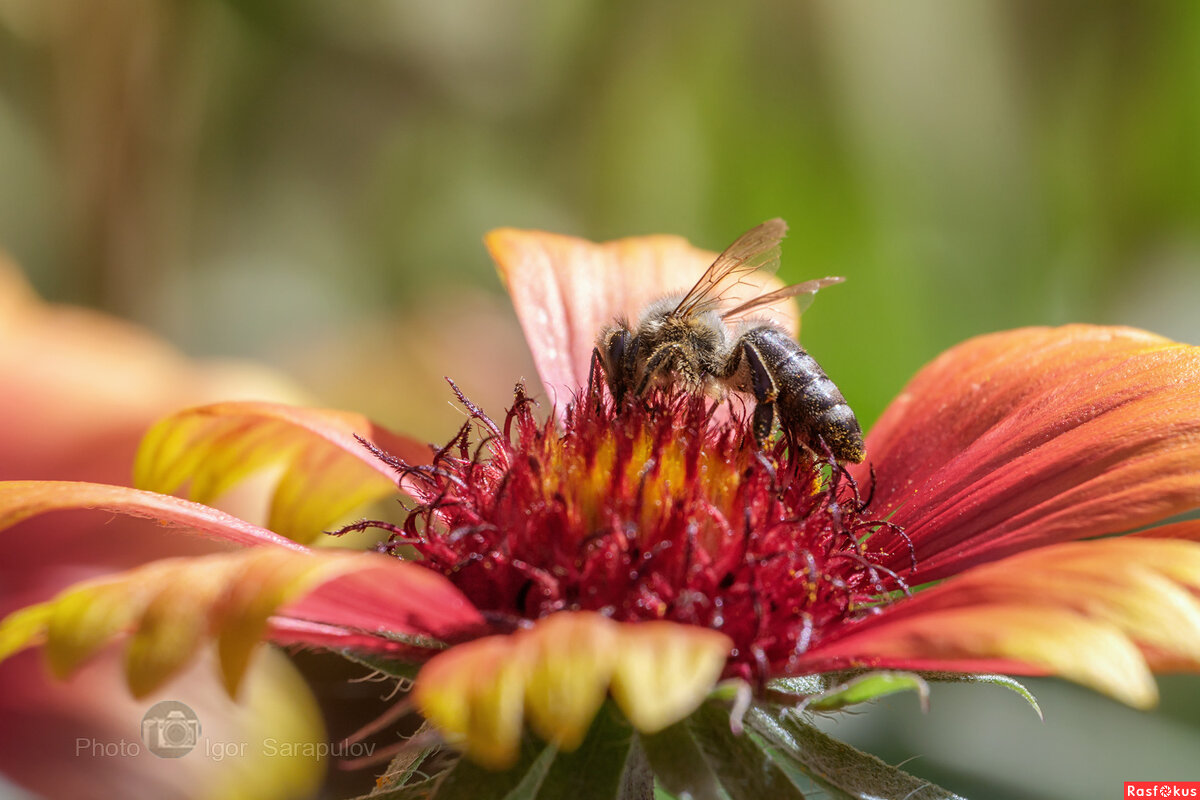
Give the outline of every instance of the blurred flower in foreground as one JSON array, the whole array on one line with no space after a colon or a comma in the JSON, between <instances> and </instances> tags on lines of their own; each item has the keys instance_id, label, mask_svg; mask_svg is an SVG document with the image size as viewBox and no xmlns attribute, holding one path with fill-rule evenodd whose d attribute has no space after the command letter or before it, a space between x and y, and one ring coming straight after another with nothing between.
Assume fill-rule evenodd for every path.
<instances>
[{"instance_id":1,"label":"blurred flower in foreground","mask_svg":"<svg viewBox=\"0 0 1200 800\"><path fill-rule=\"evenodd\" d=\"M236 693L259 640L334 648L392 675L416 677L412 700L439 734L472 757L454 761L425 737L401 751L384 781L403 795L502 796L518 785L528 797L595 796L705 795L801 797L806 779L852 797L950 795L819 734L796 709L830 710L903 688L925 693L930 678L1014 682L993 674L1062 675L1141 708L1157 700L1151 670L1200 667L1200 523L1180 523L1122 538L1075 541L1144 527L1200 504L1200 350L1129 329L1082 326L1015 331L976 338L945 353L918 374L868 435L866 464L851 469L773 444L759 452L736 408L716 414L704 401L673 393L617 406L587 374L593 335L614 314L635 312L651 296L690 284L714 257L670 236L597 244L548 234L502 230L489 236L555 409L540 423L520 388L513 409L496 421L460 396L470 418L450 444L432 451L352 414L257 403L225 403L181 412L157 424L144 441L136 470L140 486L171 493L190 480L192 502L146 491L84 483L16 482L0 485L0 520L7 524L55 510L89 508L147 517L248 548L217 555L155 561L123 574L74 586L53 600L18 611L0 626L0 657L40 642L55 673L67 675L118 636L129 636L125 669L135 696L152 691L193 660L213 638L226 687ZM354 509L398 490L414 501L402 523L360 523L391 531L382 555L304 547ZM202 505L267 464L283 464L267 531Z\"/></svg>"},{"instance_id":2,"label":"blurred flower in foreground","mask_svg":"<svg viewBox=\"0 0 1200 800\"><path fill-rule=\"evenodd\" d=\"M201 365L189 362L141 329L91 311L42 304L7 261L0 262L0 479L31 478L126 482L139 440L152 420L181 405L237 396L285 400L300 399L295 390L265 370L232 364ZM127 749L118 757L104 754L108 743L139 742L140 722L150 704L161 697L136 702L122 687L122 666L116 653L104 653L66 682L51 679L32 651L0 663L0 774L42 795L52 797L289 796L320 781L321 765L311 760L248 758L239 763L198 759L165 761L145 752L133 758ZM227 547L166 531L150 522L90 514L69 520L51 517L32 520L4 533L4 557L0 561L0 615L51 596L72 583L164 557L210 553ZM186 702L201 717L205 734L217 741L240 741L273 736L296 741L322 741L324 734L307 686L283 656L274 654L256 666L246 704L231 703L206 662L195 665L172 684L170 697Z\"/></svg>"}]
</instances>

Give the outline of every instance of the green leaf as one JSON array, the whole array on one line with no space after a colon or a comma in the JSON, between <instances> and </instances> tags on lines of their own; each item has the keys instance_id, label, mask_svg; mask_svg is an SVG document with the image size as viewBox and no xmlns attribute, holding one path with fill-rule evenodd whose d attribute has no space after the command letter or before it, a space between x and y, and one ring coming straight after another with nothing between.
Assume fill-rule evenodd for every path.
<instances>
[{"instance_id":1,"label":"green leaf","mask_svg":"<svg viewBox=\"0 0 1200 800\"><path fill-rule=\"evenodd\" d=\"M490 771L476 765L467 758L461 758L426 789L429 798L440 800L619 800L651 800L654 795L653 778L637 737L629 724L610 701L600 711L579 748L570 753L564 753L529 736L523 740L521 756L515 768L502 772ZM410 795L396 795L395 800L410 800Z\"/></svg>"},{"instance_id":2,"label":"green leaf","mask_svg":"<svg viewBox=\"0 0 1200 800\"><path fill-rule=\"evenodd\" d=\"M434 796L438 800L535 800L557 753L556 748L537 741L528 736L523 740L521 756L516 766L504 772L494 772L479 766L467 758L460 758L456 764L439 778Z\"/></svg>"},{"instance_id":3,"label":"green leaf","mask_svg":"<svg viewBox=\"0 0 1200 800\"><path fill-rule=\"evenodd\" d=\"M744 734L736 734L731 730L729 710L720 703L707 702L687 719L656 734L641 737L648 760L663 791L679 796L688 796L697 800L763 800L767 798L786 800L803 800L803 794L783 769L773 762L757 740Z\"/></svg>"},{"instance_id":4,"label":"green leaf","mask_svg":"<svg viewBox=\"0 0 1200 800\"><path fill-rule=\"evenodd\" d=\"M755 708L747 717L749 729L766 744L773 760L799 780L805 775L825 790L830 796L839 800L962 800L959 796L889 765L872 755L864 753L821 732L796 718L793 712L784 711L774 715Z\"/></svg>"},{"instance_id":5,"label":"green leaf","mask_svg":"<svg viewBox=\"0 0 1200 800\"><path fill-rule=\"evenodd\" d=\"M921 674L926 680L936 682L993 684L1009 689L1024 698L1038 715L1040 719L1044 719L1042 712L1036 698L1023 684L1008 676L996 674L977 674L942 672L927 672Z\"/></svg>"},{"instance_id":6,"label":"green leaf","mask_svg":"<svg viewBox=\"0 0 1200 800\"><path fill-rule=\"evenodd\" d=\"M610 700L604 705L589 729L587 737L577 750L571 753L559 753L545 779L537 796L539 800L649 800L653 795L653 778L640 745L632 728Z\"/></svg>"},{"instance_id":7,"label":"green leaf","mask_svg":"<svg viewBox=\"0 0 1200 800\"><path fill-rule=\"evenodd\" d=\"M902 691L916 691L923 711L927 709L929 690L928 683L919 675L907 672L880 671L861 674L807 699L801 704L802 708L815 711L829 711L872 700Z\"/></svg>"},{"instance_id":8,"label":"green leaf","mask_svg":"<svg viewBox=\"0 0 1200 800\"><path fill-rule=\"evenodd\" d=\"M729 795L721 788L719 780L698 744L691 735L684 720L658 733L641 737L642 744L660 789L655 791L669 792L671 797L685 793L694 800L730 800Z\"/></svg>"}]
</instances>

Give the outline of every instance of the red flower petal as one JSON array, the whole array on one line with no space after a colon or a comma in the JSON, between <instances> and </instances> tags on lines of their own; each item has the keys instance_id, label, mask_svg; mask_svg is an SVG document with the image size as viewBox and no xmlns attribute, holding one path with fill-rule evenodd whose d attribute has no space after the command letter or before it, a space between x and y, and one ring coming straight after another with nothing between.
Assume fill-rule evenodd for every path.
<instances>
[{"instance_id":1,"label":"red flower petal","mask_svg":"<svg viewBox=\"0 0 1200 800\"><path fill-rule=\"evenodd\" d=\"M1129 530L1200 505L1200 348L1177 344L1138 330L1077 325L1054 329L1027 329L978 337L948 351L918 373L869 434L866 449L878 474L873 509L906 530L916 550L920 580L933 580L1016 551L1053 542ZM908 546L889 531L880 531L871 545L895 554L893 568L908 570Z\"/></svg>"},{"instance_id":2,"label":"red flower petal","mask_svg":"<svg viewBox=\"0 0 1200 800\"><path fill-rule=\"evenodd\" d=\"M157 423L145 436L135 466L135 483L141 487L170 494L190 479L190 499L209 503L249 475L275 463L286 467L274 491L268 525L272 530L306 543L359 507L398 491L399 476L354 437L360 436L393 455L415 464L429 460L429 448L410 438L387 431L359 414L265 403L240 402L210 405L178 412Z\"/></svg>"},{"instance_id":3,"label":"red flower petal","mask_svg":"<svg viewBox=\"0 0 1200 800\"><path fill-rule=\"evenodd\" d=\"M303 620L385 635L399 633L428 636L445 640L455 639L466 631L477 632L486 626L482 616L451 583L440 575L415 563L373 554L355 554L370 559L363 568L348 572L280 608L279 614ZM382 653L397 652L389 640L381 639L369 650ZM317 550L314 555L322 557L330 550Z\"/></svg>"},{"instance_id":4,"label":"red flower petal","mask_svg":"<svg viewBox=\"0 0 1200 800\"><path fill-rule=\"evenodd\" d=\"M651 236L630 238L599 244L575 237L505 228L490 232L484 240L510 293L541 378L552 401L560 411L573 393L586 384L593 347L599 331L620 314L635 319L646 305L667 293L686 290L693 285L718 254L693 247L679 236ZM747 279L727 295L730 306L783 285L776 278ZM785 326L794 336L799 326L795 302L788 300L763 309L763 313Z\"/></svg>"}]
</instances>

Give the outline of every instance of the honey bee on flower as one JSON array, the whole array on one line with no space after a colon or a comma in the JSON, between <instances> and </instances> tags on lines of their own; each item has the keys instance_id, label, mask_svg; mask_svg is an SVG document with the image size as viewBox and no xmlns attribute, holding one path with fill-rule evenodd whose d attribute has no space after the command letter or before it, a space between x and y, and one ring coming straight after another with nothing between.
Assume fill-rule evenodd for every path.
<instances>
[{"instance_id":1,"label":"honey bee on flower","mask_svg":"<svg viewBox=\"0 0 1200 800\"><path fill-rule=\"evenodd\" d=\"M610 391L619 403L628 392L640 398L648 389L681 385L692 391L722 396L727 389L752 395L756 402L751 430L758 444L764 444L777 419L788 438L819 454L825 449L840 461L859 463L864 457L862 430L852 409L817 361L777 324L765 319L743 317L756 309L795 297L807 305L821 288L844 281L839 276L813 280L768 292L726 309L719 308L724 291L752 272L771 274L779 267L780 243L788 227L777 217L749 230L722 252L688 291L661 297L639 314L636 325L621 317L599 332L595 353L604 370Z\"/></svg>"}]
</instances>

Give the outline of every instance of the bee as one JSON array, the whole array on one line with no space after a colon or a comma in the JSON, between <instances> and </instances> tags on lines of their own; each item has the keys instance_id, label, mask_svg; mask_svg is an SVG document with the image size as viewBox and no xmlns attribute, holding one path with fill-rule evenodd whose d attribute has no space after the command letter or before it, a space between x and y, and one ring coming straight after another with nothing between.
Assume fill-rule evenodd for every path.
<instances>
[{"instance_id":1,"label":"bee","mask_svg":"<svg viewBox=\"0 0 1200 800\"><path fill-rule=\"evenodd\" d=\"M730 390L755 397L752 432L760 448L770 436L777 419L788 440L819 454L830 452L840 462L861 462L865 454L861 425L838 388L816 360L780 326L763 318L736 319L747 313L791 296L799 298L803 311L821 288L845 280L836 276L788 286L753 298L725 311L721 309L724 293L755 271L771 272L779 267L780 245L788 227L782 219L772 219L746 232L723 251L689 291L664 297L646 307L634 326L622 317L600 331L593 355L603 368L610 392L618 403L629 394L640 398L652 390L681 386L689 391L723 399Z\"/></svg>"}]
</instances>

